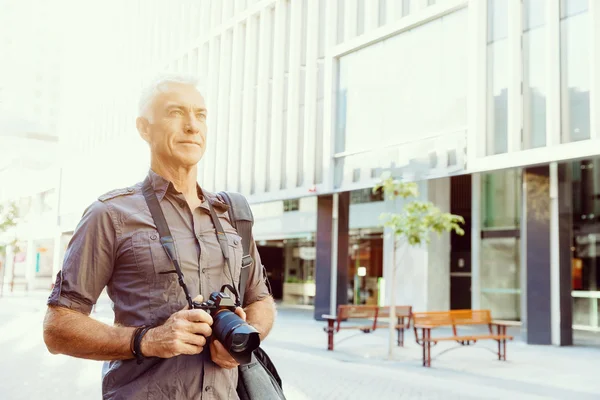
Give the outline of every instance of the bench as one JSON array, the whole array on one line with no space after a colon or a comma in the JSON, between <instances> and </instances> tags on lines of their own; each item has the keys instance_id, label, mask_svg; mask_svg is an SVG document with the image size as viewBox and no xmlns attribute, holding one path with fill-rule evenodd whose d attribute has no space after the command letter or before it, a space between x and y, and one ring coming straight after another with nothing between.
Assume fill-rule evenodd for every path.
<instances>
[{"instance_id":1,"label":"bench","mask_svg":"<svg viewBox=\"0 0 600 400\"><path fill-rule=\"evenodd\" d=\"M365 333L369 333L381 328L388 328L389 315L390 313L389 306L382 307L373 305L338 305L337 315L321 315L327 322L327 326L323 329L328 335L328 350L333 352L334 346L334 334L342 330L359 330ZM412 306L395 306L395 312L397 319L396 329L398 334L397 342L399 347L404 345L404 330L410 328L410 323L412 310ZM361 321L354 321L350 322L350 320L363 320ZM370 320L368 323L364 320Z\"/></svg>"},{"instance_id":2,"label":"bench","mask_svg":"<svg viewBox=\"0 0 600 400\"><path fill-rule=\"evenodd\" d=\"M495 340L498 344L498 350L497 354L499 360L506 360L506 341L514 338L506 334L506 325L498 323L492 321L490 310L453 310L451 311L421 312L413 312L413 327L416 341L423 349L423 367L431 367L431 344L435 345L439 342L444 341L455 341L462 346L473 344L481 340ZM459 335L457 332L457 326L466 326L487 325L489 333L483 334L475 334ZM448 336L432 337L431 330L439 327L452 326L452 335ZM493 328L494 324L497 328L495 334Z\"/></svg>"}]
</instances>

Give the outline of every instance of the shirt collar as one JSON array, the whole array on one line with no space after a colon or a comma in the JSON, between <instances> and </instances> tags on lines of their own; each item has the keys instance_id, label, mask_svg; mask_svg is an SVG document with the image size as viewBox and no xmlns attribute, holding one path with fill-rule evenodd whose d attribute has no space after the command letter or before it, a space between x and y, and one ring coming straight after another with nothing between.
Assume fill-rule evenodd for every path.
<instances>
[{"instance_id":1,"label":"shirt collar","mask_svg":"<svg viewBox=\"0 0 600 400\"><path fill-rule=\"evenodd\" d=\"M176 196L182 194L176 190L173 183L163 177L150 169L149 172L149 176L154 190L160 203L168 191ZM214 194L205 190L201 190L200 186L196 184L198 195L201 199L201 193L203 192L206 198L201 203L200 207L209 211L209 208L206 199L212 204L215 210L223 212L228 211L229 207L227 204L222 201Z\"/></svg>"}]
</instances>

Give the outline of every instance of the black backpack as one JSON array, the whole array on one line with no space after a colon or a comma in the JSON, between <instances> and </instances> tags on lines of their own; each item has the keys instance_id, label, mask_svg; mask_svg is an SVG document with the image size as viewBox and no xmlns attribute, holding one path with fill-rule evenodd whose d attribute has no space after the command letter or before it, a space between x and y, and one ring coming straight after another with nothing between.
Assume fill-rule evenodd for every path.
<instances>
[{"instance_id":1,"label":"black backpack","mask_svg":"<svg viewBox=\"0 0 600 400\"><path fill-rule=\"evenodd\" d=\"M285 399L282 389L282 381L273 363L264 350L260 347L253 352L257 362L238 367L239 374L237 392L241 400L262 399ZM242 265L250 265L246 262L250 257L250 246L252 238L253 215L250 207L245 197L239 193L231 192L220 192L219 195L228 206L231 223L238 233L242 240L243 252L243 260ZM242 305L249 274L248 267L243 267L241 271L239 294ZM272 294L265 269L263 268L263 275L270 293ZM255 368L260 365L263 368Z\"/></svg>"}]
</instances>

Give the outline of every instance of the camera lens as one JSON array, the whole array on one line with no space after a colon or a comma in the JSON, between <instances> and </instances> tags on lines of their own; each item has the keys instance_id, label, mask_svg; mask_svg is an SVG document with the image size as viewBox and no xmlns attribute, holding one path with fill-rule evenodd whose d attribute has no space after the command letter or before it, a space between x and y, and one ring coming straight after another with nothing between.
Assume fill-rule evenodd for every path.
<instances>
[{"instance_id":1,"label":"camera lens","mask_svg":"<svg viewBox=\"0 0 600 400\"><path fill-rule=\"evenodd\" d=\"M221 310L213 318L213 334L217 340L221 342L229 353L242 365L250 362L252 353L260 344L260 339L258 331L248 324L236 314L228 310Z\"/></svg>"},{"instance_id":2,"label":"camera lens","mask_svg":"<svg viewBox=\"0 0 600 400\"><path fill-rule=\"evenodd\" d=\"M249 340L249 336L244 334L234 333L232 336L232 343L231 350L235 352L237 352L244 351L246 348Z\"/></svg>"}]
</instances>

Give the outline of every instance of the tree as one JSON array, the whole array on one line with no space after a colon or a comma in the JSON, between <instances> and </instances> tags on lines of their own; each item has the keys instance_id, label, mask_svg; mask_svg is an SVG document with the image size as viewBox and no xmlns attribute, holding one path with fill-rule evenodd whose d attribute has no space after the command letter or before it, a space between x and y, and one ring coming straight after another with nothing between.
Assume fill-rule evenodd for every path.
<instances>
[{"instance_id":1,"label":"tree","mask_svg":"<svg viewBox=\"0 0 600 400\"><path fill-rule=\"evenodd\" d=\"M397 273L396 256L396 242L400 242L403 246L402 259L409 247L417 247L430 242L431 234L436 233L440 235L446 232L454 232L459 235L464 235L464 231L460 225L465 223L464 218L458 215L443 212L431 202L427 201L413 200L404 205L400 213L383 213L380 217L382 225L390 229L395 238L394 243L392 261L392 269L390 291L390 312L388 357L392 359L394 344L395 308L396 277ZM384 172L381 177L381 181L373 189L374 193L382 189L386 198L393 200L400 198L407 199L412 197L417 199L419 195L417 184L413 182L407 183L393 178L389 172Z\"/></svg>"},{"instance_id":2,"label":"tree","mask_svg":"<svg viewBox=\"0 0 600 400\"><path fill-rule=\"evenodd\" d=\"M18 210L17 205L13 202L6 204L0 204L0 236L5 232L16 225L18 216ZM9 245L13 245L17 242L15 240L9 243L4 243L0 242L0 296L3 290L4 284L4 278L5 274L4 267L4 262L6 255L6 247Z\"/></svg>"}]
</instances>

